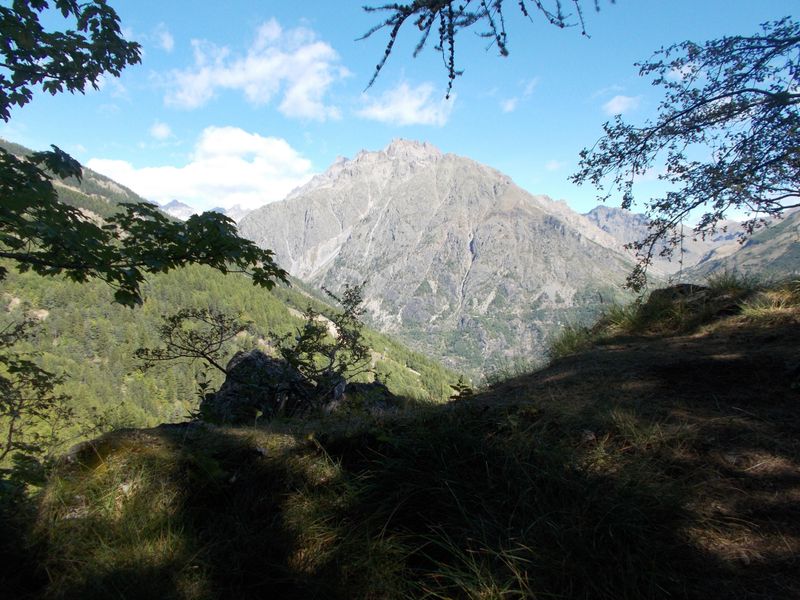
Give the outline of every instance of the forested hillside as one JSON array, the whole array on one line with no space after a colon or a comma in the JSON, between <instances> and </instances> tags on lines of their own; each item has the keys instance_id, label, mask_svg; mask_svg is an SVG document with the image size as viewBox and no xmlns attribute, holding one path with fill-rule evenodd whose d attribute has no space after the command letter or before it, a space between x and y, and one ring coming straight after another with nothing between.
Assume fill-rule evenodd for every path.
<instances>
[{"instance_id":1,"label":"forested hillside","mask_svg":"<svg viewBox=\"0 0 800 600\"><path fill-rule=\"evenodd\" d=\"M80 284L12 272L2 286L3 323L18 320L27 315L39 320L37 336L18 350L40 352L41 367L68 376L63 390L73 396L82 420L93 419L92 406L114 426L141 426L182 419L197 407L196 383L201 364L172 364L146 372L141 371L132 353L139 347L159 345L158 330L162 315L172 314L181 308L214 308L232 314L240 314L245 321L252 321L254 334L237 338L230 349L230 356L238 349L251 349L265 343L269 333L284 334L303 324L298 314L310 303L323 313L332 310L296 289L278 288L270 292L254 287L243 276L224 276L207 268L190 267L169 274L155 277L145 286L146 299L142 307L132 310L112 303L112 289L99 282ZM379 334L368 331L365 335L369 346L375 350L374 368L395 393L418 399L444 400L452 393L448 384L458 378L424 357ZM221 381L221 373L209 372L213 390Z\"/></svg>"},{"instance_id":2,"label":"forested hillside","mask_svg":"<svg viewBox=\"0 0 800 600\"><path fill-rule=\"evenodd\" d=\"M170 362L145 371L133 354L140 347L158 347L161 319L186 308L214 309L251 323L250 329L232 340L224 358L226 362L236 351L257 348L270 352L270 335L293 333L303 324L303 312L309 305L323 315L337 309L320 301L322 294L297 282L291 287L279 286L270 291L254 286L246 275L224 274L207 267L194 265L150 277L142 287L144 304L132 310L114 302L114 289L97 279L78 284L61 277L45 277L32 273L19 273L11 261L4 262L9 274L0 284L0 333L27 319L36 322L28 337L12 346L15 355L32 359L38 366L65 380L55 390L70 397L66 405L76 414L69 417L52 410L45 420L61 430L56 437L63 445L82 436L120 427L139 427L184 420L199 407L199 381L208 382L207 391L214 391L222 382L223 374L213 369L206 372L201 362ZM459 376L381 334L365 329L364 338L371 351L371 370L397 395L420 401L446 401ZM87 218L101 222L119 210L120 203L144 201L130 190L86 168L81 179L55 180L60 200L81 209ZM0 141L5 149L18 155L31 153L25 147ZM359 378L370 380L372 373L363 373Z\"/></svg>"}]
</instances>

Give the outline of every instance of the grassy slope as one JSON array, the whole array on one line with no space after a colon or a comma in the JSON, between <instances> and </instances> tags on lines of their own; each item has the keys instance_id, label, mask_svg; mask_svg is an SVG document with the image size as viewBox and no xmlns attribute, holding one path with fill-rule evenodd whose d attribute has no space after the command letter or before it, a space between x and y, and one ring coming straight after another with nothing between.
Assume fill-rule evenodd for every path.
<instances>
[{"instance_id":1,"label":"grassy slope","mask_svg":"<svg viewBox=\"0 0 800 600\"><path fill-rule=\"evenodd\" d=\"M418 410L383 420L352 418L313 423L274 423L266 428L175 427L113 433L86 448L54 476L41 499L29 555L16 570L16 591L66 598L396 598L788 598L800 595L800 445L798 343L800 331L800 283L766 291L721 284L705 296L633 310L597 327L589 347L558 359L544 370L507 380L455 404Z\"/></svg>"},{"instance_id":2,"label":"grassy slope","mask_svg":"<svg viewBox=\"0 0 800 600\"><path fill-rule=\"evenodd\" d=\"M237 275L225 276L210 269L193 266L166 274L151 277L146 285L144 306L132 310L111 303L112 290L98 281L83 284L12 272L0 285L0 325L22 319L25 314L47 315L38 325L36 338L17 345L16 352L39 352L37 359L45 369L68 377L61 389L71 396L81 424L93 419L96 411L113 426L146 426L182 420L197 407L195 378L201 364L177 361L143 373L133 353L140 346L160 346L158 331L163 316L187 307L213 307L251 322L254 335L236 339L228 345L225 361L238 350L249 350L260 345L258 339L266 339L270 333L281 334L292 332L303 324L297 316L310 302L321 312L330 314L332 309L293 289L280 286L270 292L253 286L247 278ZM375 351L374 368L396 394L419 400L444 401L451 393L450 384L459 378L429 359L374 331L364 330L364 339ZM222 384L222 374L212 370L208 374L213 390Z\"/></svg>"}]
</instances>

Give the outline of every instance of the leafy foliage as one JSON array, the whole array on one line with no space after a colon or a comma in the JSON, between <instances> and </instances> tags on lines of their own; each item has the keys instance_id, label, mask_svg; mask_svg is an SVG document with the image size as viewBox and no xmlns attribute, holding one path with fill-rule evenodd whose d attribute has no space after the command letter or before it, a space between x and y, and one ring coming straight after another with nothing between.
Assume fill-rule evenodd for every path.
<instances>
[{"instance_id":1,"label":"leafy foliage","mask_svg":"<svg viewBox=\"0 0 800 600\"><path fill-rule=\"evenodd\" d=\"M41 474L42 460L62 441L61 433L75 416L68 396L56 390L63 381L62 377L42 368L29 358L25 358L12 349L15 344L30 336L34 322L27 319L20 322L7 324L0 332L0 436L0 466L12 458L15 466L10 469L0 469L0 475L7 475L15 479L37 479Z\"/></svg>"},{"instance_id":2,"label":"leafy foliage","mask_svg":"<svg viewBox=\"0 0 800 600\"><path fill-rule=\"evenodd\" d=\"M51 177L81 179L81 165L54 145L52 151L36 152L25 158L0 148L0 257L14 261L20 271L32 270L41 275L65 275L78 283L97 277L116 288L114 301L130 307L141 302L140 288L145 274L163 272L191 263L206 264L222 272L239 271L251 273L254 284L270 288L276 281L286 281L286 273L275 264L270 253L237 236L234 221L213 212L190 218L185 224L172 221L147 202L121 203L122 211L99 223L79 210L60 201ZM139 44L123 40L115 11L101 0L79 4L73 0L56 0L54 6L66 20L75 20L75 30L48 32L39 19L51 6L46 0L25 2L14 2L12 7L0 7L0 28L4 42L0 47L0 117L8 122L11 107L28 103L37 84L49 92L83 92L87 85L97 87L102 74L118 75L125 66L140 62ZM1 267L0 280L6 277L7 268Z\"/></svg>"},{"instance_id":3,"label":"leafy foliage","mask_svg":"<svg viewBox=\"0 0 800 600\"><path fill-rule=\"evenodd\" d=\"M205 264L225 273L233 271L250 273L254 283L270 288L275 280L286 281L286 273L275 264L270 251L262 250L253 243L238 237L234 221L214 211L193 216L184 224L167 217L153 205L143 202L121 204L122 211L103 222L94 222L79 209L61 202L49 174L81 179L81 167L76 161L54 146L52 152L33 153L27 160L0 149L0 196L4 200L0 210L0 256L15 261L20 272L31 270L41 275L66 275L74 281L84 282L91 278L99 278L115 288L115 301L127 306L141 303L140 287L146 273L164 272L191 263ZM6 275L4 267L0 272L0 279Z\"/></svg>"},{"instance_id":4,"label":"leafy foliage","mask_svg":"<svg viewBox=\"0 0 800 600\"><path fill-rule=\"evenodd\" d=\"M341 402L349 381L378 381L378 370L385 379L392 375L379 368L364 337L362 297L363 284L356 286L345 285L341 297L326 289L328 297L340 304L343 310L332 312L329 319L309 304L302 316L302 325L284 333L272 331L268 334L274 349L269 354L278 354L281 359L265 356L261 351L240 353L225 366L224 358L231 354L236 346L252 350L255 344L267 346L263 339L255 339L251 324L217 309L183 309L172 315L163 318L159 330L162 346L157 348L139 348L134 355L148 368L165 361L201 360L225 375L225 383L216 394L208 394L212 386L204 371L197 375L198 395L201 401L199 417L214 422L238 422L242 417L242 411L269 418L298 416L323 407L331 401ZM384 384L370 388L378 396L396 397ZM236 409L230 409L228 400L232 396ZM410 388L418 388L422 382L412 382ZM408 390L408 383L401 383L400 389Z\"/></svg>"},{"instance_id":5,"label":"leafy foliage","mask_svg":"<svg viewBox=\"0 0 800 600\"><path fill-rule=\"evenodd\" d=\"M163 363L169 367L141 371L141 361L133 357L137 348L162 346L159 329L164 323L161 315L174 314L179 307L198 309L209 308L241 317L241 321L253 323L247 332L228 341L222 355L227 359L239 350L246 351L262 345L271 331L278 335L293 334L304 325L300 313L310 303L316 312L335 317L333 309L300 292L300 282L290 288L280 285L267 292L251 285L246 277L235 274L226 276L207 267L194 265L149 277L143 289L144 303L134 311L112 302L112 290L97 279L81 284L66 280L41 277L31 272L21 274L11 270L0 291L0 312L18 321L28 315L39 319L39 335L22 340L13 347L17 353L24 353L42 369L68 376L59 389L69 396L76 416L65 435L74 439L84 428L96 426L98 417L105 423L103 429L152 426L165 422L179 422L197 409L198 380L203 377L201 361L182 360ZM394 394L423 402L447 400L457 375L424 356L366 327L362 332L368 346L382 354L375 362L375 372ZM209 392L220 387L225 374L212 367L206 374ZM368 373L355 378L366 381Z\"/></svg>"},{"instance_id":6,"label":"leafy foliage","mask_svg":"<svg viewBox=\"0 0 800 600\"><path fill-rule=\"evenodd\" d=\"M788 18L765 24L756 35L725 37L701 45L688 41L657 51L653 58L639 65L641 77L653 77L653 85L665 89L656 120L637 126L624 122L620 116L604 125L605 135L591 148L582 150L579 171L571 177L575 183L590 183L605 191L604 201L614 192L622 192L622 208L630 208L635 201L634 182L651 169L665 167L659 178L673 187L662 197L649 200L645 206L652 223L647 237L630 245L638 254L639 264L628 280L634 288L641 288L658 243L668 241L660 254L669 256L680 241L679 225L697 210L704 210L694 230L699 237L712 233L730 210L742 210L750 216L745 225L745 236L763 224L765 217L779 215L787 209L800 206L800 92L800 23Z\"/></svg>"},{"instance_id":7,"label":"leafy foliage","mask_svg":"<svg viewBox=\"0 0 800 600\"><path fill-rule=\"evenodd\" d=\"M453 393L450 397L450 400L470 400L474 398L475 392L474 388L470 384L462 375L454 386L453 384Z\"/></svg>"},{"instance_id":8,"label":"leafy foliage","mask_svg":"<svg viewBox=\"0 0 800 600\"><path fill-rule=\"evenodd\" d=\"M317 382L328 380L335 382L367 371L370 354L362 335L363 324L361 319L366 311L362 306L364 284L354 286L345 283L344 291L340 297L325 288L326 295L342 306L343 310L333 315L330 321L332 330L328 326L328 320L309 306L304 313L304 323L294 336L290 334L279 336L272 334L271 338L284 360L303 374L308 380Z\"/></svg>"},{"instance_id":9,"label":"leafy foliage","mask_svg":"<svg viewBox=\"0 0 800 600\"><path fill-rule=\"evenodd\" d=\"M440 52L448 74L448 98L452 89L455 78L463 73L455 67L455 43L457 33L481 23L486 29L478 35L495 43L500 56L509 55L504 12L504 0L415 0L404 4L396 3L363 7L366 12L388 12L389 16L366 32L361 39L367 38L380 30L389 29L389 38L382 58L376 66L368 87L374 83L389 58L401 29L409 20L422 33L414 51L414 58L422 51L435 27L438 40L434 49ZM579 25L583 34L586 34L582 0L517 0L517 6L523 16L532 20L531 13L538 12L551 24L561 28ZM565 12L565 7L573 7L575 15ZM594 8L599 11L599 0L593 0Z\"/></svg>"},{"instance_id":10,"label":"leafy foliage","mask_svg":"<svg viewBox=\"0 0 800 600\"><path fill-rule=\"evenodd\" d=\"M227 370L221 364L229 342L238 335L247 330L248 324L241 322L238 318L218 310L205 308L185 308L172 315L163 317L163 322L158 331L165 347L157 348L139 348L134 355L148 367L160 362L187 359L201 359L208 365L217 369L227 375Z\"/></svg>"},{"instance_id":11,"label":"leafy foliage","mask_svg":"<svg viewBox=\"0 0 800 600\"><path fill-rule=\"evenodd\" d=\"M95 0L79 3L75 0L28 0L13 2L11 6L0 6L0 36L3 40L0 49L2 68L0 72L0 117L7 122L12 105L22 106L32 100L33 88L40 85L44 91L54 94L64 91L83 92L88 84L97 89L103 74L118 76L126 66L139 63L141 59L141 47L135 42L126 41L121 35L118 14L103 0ZM63 18L73 22L75 28L64 31L47 31L39 20L40 13L51 9L51 5Z\"/></svg>"}]
</instances>

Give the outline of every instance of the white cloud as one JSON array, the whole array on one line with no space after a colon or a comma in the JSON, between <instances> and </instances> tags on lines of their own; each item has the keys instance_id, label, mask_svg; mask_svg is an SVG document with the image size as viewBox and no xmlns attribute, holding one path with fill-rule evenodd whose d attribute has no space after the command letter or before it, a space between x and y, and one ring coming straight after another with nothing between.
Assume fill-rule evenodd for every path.
<instances>
[{"instance_id":1,"label":"white cloud","mask_svg":"<svg viewBox=\"0 0 800 600\"><path fill-rule=\"evenodd\" d=\"M153 37L158 46L163 50L167 52L172 52L175 44L174 38L166 26L163 22L157 25L153 33Z\"/></svg>"},{"instance_id":2,"label":"white cloud","mask_svg":"<svg viewBox=\"0 0 800 600\"><path fill-rule=\"evenodd\" d=\"M545 169L550 172L559 170L566 166L566 163L561 161L555 160L554 159L546 162L545 165Z\"/></svg>"},{"instance_id":3,"label":"white cloud","mask_svg":"<svg viewBox=\"0 0 800 600\"><path fill-rule=\"evenodd\" d=\"M98 78L96 82L98 91L108 94L110 97L120 99L129 99L128 91L126 87L121 83L119 78L104 72Z\"/></svg>"},{"instance_id":4,"label":"white cloud","mask_svg":"<svg viewBox=\"0 0 800 600\"><path fill-rule=\"evenodd\" d=\"M173 134L171 128L167 124L157 121L149 128L149 134L157 140L162 141L169 139Z\"/></svg>"},{"instance_id":5,"label":"white cloud","mask_svg":"<svg viewBox=\"0 0 800 600\"><path fill-rule=\"evenodd\" d=\"M678 67L672 67L667 73L667 78L673 81L682 81L688 79L704 80L707 74L704 72L703 65L694 61L690 61Z\"/></svg>"},{"instance_id":6,"label":"white cloud","mask_svg":"<svg viewBox=\"0 0 800 600\"><path fill-rule=\"evenodd\" d=\"M661 176L667 173L667 171L665 167L662 166L657 168L655 167L651 167L645 170L643 173L637 174L634 177L634 181L638 183L651 182L658 181Z\"/></svg>"},{"instance_id":7,"label":"white cloud","mask_svg":"<svg viewBox=\"0 0 800 600\"><path fill-rule=\"evenodd\" d=\"M532 96L535 89L538 85L540 81L538 77L520 81L519 84L522 88L521 99L526 99ZM520 102L520 96L516 96L499 101L501 109L504 113L510 113L515 111L518 107Z\"/></svg>"},{"instance_id":8,"label":"white cloud","mask_svg":"<svg viewBox=\"0 0 800 600\"><path fill-rule=\"evenodd\" d=\"M537 77L529 80L525 83L523 91L523 97L530 97L535 89L538 85L541 80Z\"/></svg>"},{"instance_id":9,"label":"white cloud","mask_svg":"<svg viewBox=\"0 0 800 600\"><path fill-rule=\"evenodd\" d=\"M294 188L307 182L313 174L311 162L302 156L282 138L265 137L233 127L209 127L202 132L188 164L179 167L171 166L137 168L127 161L94 158L88 161L87 166L129 187L145 198L162 204L176 199L201 210L219 206L229 208L236 204L252 209L281 199Z\"/></svg>"},{"instance_id":10,"label":"white cloud","mask_svg":"<svg viewBox=\"0 0 800 600\"><path fill-rule=\"evenodd\" d=\"M592 93L589 99L594 99L598 98L602 96L606 96L620 92L624 91L624 87L616 84L612 84L612 85L599 89Z\"/></svg>"},{"instance_id":11,"label":"white cloud","mask_svg":"<svg viewBox=\"0 0 800 600\"><path fill-rule=\"evenodd\" d=\"M314 31L301 27L284 31L274 18L259 27L252 45L243 55L234 54L230 49L199 40L192 40L195 64L190 68L173 71L169 77L169 90L164 99L168 105L188 109L196 108L208 102L219 89L239 90L252 105L267 105L275 96L282 95L278 108L287 117L321 120L340 118L340 110L325 103L325 96L333 84L349 75L349 71L339 64L339 55L330 45L317 39Z\"/></svg>"},{"instance_id":12,"label":"white cloud","mask_svg":"<svg viewBox=\"0 0 800 600\"><path fill-rule=\"evenodd\" d=\"M517 108L518 102L518 98L515 97L501 101L500 105L503 112L508 113L513 112Z\"/></svg>"},{"instance_id":13,"label":"white cloud","mask_svg":"<svg viewBox=\"0 0 800 600\"><path fill-rule=\"evenodd\" d=\"M640 96L633 97L622 95L617 95L603 105L603 110L607 115L611 116L624 113L638 108L641 100Z\"/></svg>"},{"instance_id":14,"label":"white cloud","mask_svg":"<svg viewBox=\"0 0 800 600\"><path fill-rule=\"evenodd\" d=\"M455 94L451 94L449 99L444 97L437 100L434 86L429 83L423 83L415 87L410 87L407 82L402 82L394 88L388 90L376 98L365 94L361 97L366 106L355 113L362 118L397 125L429 125L442 126L447 123L455 101Z\"/></svg>"}]
</instances>

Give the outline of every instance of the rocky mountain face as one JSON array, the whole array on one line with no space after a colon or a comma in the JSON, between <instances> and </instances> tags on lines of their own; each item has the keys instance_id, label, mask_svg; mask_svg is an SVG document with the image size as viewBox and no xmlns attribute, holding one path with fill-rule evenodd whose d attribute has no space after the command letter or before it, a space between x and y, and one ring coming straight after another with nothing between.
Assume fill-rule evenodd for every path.
<instances>
[{"instance_id":1,"label":"rocky mountain face","mask_svg":"<svg viewBox=\"0 0 800 600\"><path fill-rule=\"evenodd\" d=\"M684 240L681 248L676 248L671 260L658 256L654 257L653 267L655 272L665 275L675 275L700 263L722 258L736 252L740 247L737 241L737 235L741 225L735 221L720 221L718 232L704 239L694 238L691 227L686 226ZM620 208L600 205L584 215L589 220L618 241L618 247L623 248L625 244L647 237L649 220L645 215L631 212ZM661 245L657 250L658 253L665 246ZM632 251L628 251L632 257Z\"/></svg>"},{"instance_id":2,"label":"rocky mountain face","mask_svg":"<svg viewBox=\"0 0 800 600\"><path fill-rule=\"evenodd\" d=\"M726 254L712 253L693 267L687 275L696 280L701 280L711 273L723 271L744 273L766 277L781 278L800 274L800 209L785 214L783 218L772 221L769 226L758 231L741 245L737 243L735 252Z\"/></svg>"},{"instance_id":3,"label":"rocky mountain face","mask_svg":"<svg viewBox=\"0 0 800 600\"><path fill-rule=\"evenodd\" d=\"M238 204L236 204L229 208L219 207L215 207L211 209L211 211L220 213L230 218L238 223L242 218L251 212L250 209L247 209Z\"/></svg>"},{"instance_id":4,"label":"rocky mountain face","mask_svg":"<svg viewBox=\"0 0 800 600\"><path fill-rule=\"evenodd\" d=\"M491 368L514 356L542 356L548 334L560 324L586 318L602 304L621 294L620 286L633 263L620 249L618 240L563 204L522 190L502 173L466 158L441 152L429 144L397 140L379 152L360 152L353 160L339 159L329 169L281 201L257 209L239 222L240 234L275 252L278 263L293 275L315 285L323 285L335 291L345 284L366 281L365 303L373 323L428 354L445 359L450 365L474 372Z\"/></svg>"}]
</instances>

